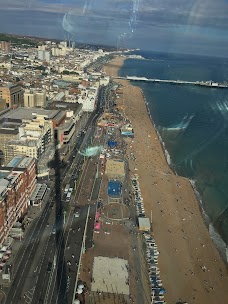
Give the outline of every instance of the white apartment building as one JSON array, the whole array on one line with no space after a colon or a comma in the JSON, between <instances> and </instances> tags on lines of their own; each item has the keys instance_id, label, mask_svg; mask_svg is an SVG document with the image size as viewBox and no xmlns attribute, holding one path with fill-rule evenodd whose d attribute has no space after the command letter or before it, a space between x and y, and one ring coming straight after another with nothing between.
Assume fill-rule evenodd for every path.
<instances>
[{"instance_id":1,"label":"white apartment building","mask_svg":"<svg viewBox=\"0 0 228 304\"><path fill-rule=\"evenodd\" d=\"M52 56L56 57L61 56L65 56L67 53L67 49L63 47L64 48L58 48L56 47L51 49L52 55Z\"/></svg>"},{"instance_id":2,"label":"white apartment building","mask_svg":"<svg viewBox=\"0 0 228 304\"><path fill-rule=\"evenodd\" d=\"M95 109L95 105L96 99L93 97L86 97L83 103L82 103L83 105L82 110L86 112L91 112Z\"/></svg>"},{"instance_id":3,"label":"white apartment building","mask_svg":"<svg viewBox=\"0 0 228 304\"><path fill-rule=\"evenodd\" d=\"M49 51L43 50L38 50L38 59L42 61L50 61L51 57L51 55Z\"/></svg>"}]
</instances>

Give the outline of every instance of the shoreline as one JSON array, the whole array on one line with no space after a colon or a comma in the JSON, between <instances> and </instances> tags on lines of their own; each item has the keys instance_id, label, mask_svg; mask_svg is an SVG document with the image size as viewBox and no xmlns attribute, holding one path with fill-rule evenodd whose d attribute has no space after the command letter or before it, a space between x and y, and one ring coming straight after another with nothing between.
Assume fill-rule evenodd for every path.
<instances>
[{"instance_id":1,"label":"shoreline","mask_svg":"<svg viewBox=\"0 0 228 304\"><path fill-rule=\"evenodd\" d=\"M199 209L201 213L204 222L213 241L215 246L219 252L226 266L228 267L228 256L226 255L226 251L227 245L222 238L213 225L210 221L209 217L205 211L203 207L202 200L202 198L200 194L195 185L196 184L196 180L191 180L190 178L179 175L172 166L171 162L171 157L168 151L165 146L165 144L154 122L151 114L150 111L147 100L143 93L142 89L140 88L142 94L144 99L145 104L147 109L148 115L155 130L159 139L162 149L168 165L170 169L175 175L188 180L194 192L197 202L198 200Z\"/></svg>"},{"instance_id":2,"label":"shoreline","mask_svg":"<svg viewBox=\"0 0 228 304\"><path fill-rule=\"evenodd\" d=\"M226 266L228 267L228 256L226 255L226 251L227 245L222 238L211 222L208 216L203 207L202 200L202 198L196 186L195 187L196 180L192 180L188 177L182 176L177 173L173 167L171 157L168 151L165 146L165 144L154 122L148 105L148 102L144 94L142 89L138 86L137 85L135 86L139 87L144 100L144 102L146 106L148 115L155 130L159 139L163 152L170 170L177 176L184 178L188 180L193 190L197 201L199 206L199 209L201 213L203 220L213 241L215 246L219 252ZM124 59L128 59L128 56L127 58ZM212 229L209 228L212 227ZM211 229L212 233L210 231ZM129 83L130 85L130 80Z\"/></svg>"},{"instance_id":3,"label":"shoreline","mask_svg":"<svg viewBox=\"0 0 228 304\"><path fill-rule=\"evenodd\" d=\"M159 133L152 119L151 114L148 108L148 103L140 87L130 85L128 81L118 80L117 82L123 85L124 91L123 102L126 107L126 113L132 124L136 135L133 141L131 150L136 155L137 163L128 162L132 173L137 165L145 204L146 215L153 211L153 228L154 234L161 252L159 256L159 266L161 270L161 278L167 291L166 300L172 302L182 299L191 303L205 303L228 302L228 296L225 292L228 281L226 266L220 256L213 242L210 234L205 224L203 213L194 188L189 178L178 176L171 167L166 155L164 146ZM107 64L105 68L109 76L117 76L119 70L124 62L124 58L117 58L112 61L112 67ZM204 266L208 269L203 272ZM145 143L148 146L144 148Z\"/></svg>"}]
</instances>

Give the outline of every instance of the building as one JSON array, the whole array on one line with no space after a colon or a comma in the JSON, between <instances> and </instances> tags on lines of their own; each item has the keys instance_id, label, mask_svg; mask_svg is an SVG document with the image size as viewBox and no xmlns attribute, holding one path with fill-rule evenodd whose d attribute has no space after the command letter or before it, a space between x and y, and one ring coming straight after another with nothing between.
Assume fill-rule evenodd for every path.
<instances>
[{"instance_id":1,"label":"building","mask_svg":"<svg viewBox=\"0 0 228 304\"><path fill-rule=\"evenodd\" d=\"M38 160L40 157L42 153L42 147L41 140L11 140L5 143L3 152L4 154L4 163L5 163L9 161L14 157L18 155L24 155L30 157L36 158Z\"/></svg>"},{"instance_id":2,"label":"building","mask_svg":"<svg viewBox=\"0 0 228 304\"><path fill-rule=\"evenodd\" d=\"M70 141L75 132L76 129L74 121L72 119L67 121L64 124L57 128L58 137L59 147L60 147L64 144L68 144Z\"/></svg>"},{"instance_id":3,"label":"building","mask_svg":"<svg viewBox=\"0 0 228 304\"><path fill-rule=\"evenodd\" d=\"M71 119L71 117L74 121L75 122L79 121L83 113L82 106L83 105L76 102L75 103L67 102L63 102L55 101L48 105L49 106L45 109L51 110L56 109L60 110L65 111L66 115L66 119Z\"/></svg>"},{"instance_id":4,"label":"building","mask_svg":"<svg viewBox=\"0 0 228 304\"><path fill-rule=\"evenodd\" d=\"M36 108L32 109L28 108L19 108L12 110L6 109L0 113L0 150L1 164L5 164L11 159L9 158L19 154L30 156L39 159L44 151L46 150L53 137L53 130L65 123L66 112L59 110L45 110Z\"/></svg>"},{"instance_id":5,"label":"building","mask_svg":"<svg viewBox=\"0 0 228 304\"><path fill-rule=\"evenodd\" d=\"M0 101L1 99L5 100L6 106L7 107L11 108L15 108L22 105L23 101L23 93L22 88L18 85L9 83L4 86L0 86Z\"/></svg>"},{"instance_id":6,"label":"building","mask_svg":"<svg viewBox=\"0 0 228 304\"><path fill-rule=\"evenodd\" d=\"M51 58L51 55L49 51L43 50L38 50L38 59L41 61L45 61L49 62Z\"/></svg>"},{"instance_id":7,"label":"building","mask_svg":"<svg viewBox=\"0 0 228 304\"><path fill-rule=\"evenodd\" d=\"M66 115L65 111L63 111L59 109L53 110L49 110L37 108L29 108L21 107L16 109L10 110L6 110L0 113L0 125L2 121L12 122L11 123L11 124L16 123L25 123L30 121L34 121L36 119L40 121L48 121L52 126L52 132L53 134L53 129L61 125L65 121Z\"/></svg>"},{"instance_id":8,"label":"building","mask_svg":"<svg viewBox=\"0 0 228 304\"><path fill-rule=\"evenodd\" d=\"M129 137L133 138L134 136L134 132L133 128L129 125L124 125L121 129L121 135L124 137Z\"/></svg>"},{"instance_id":9,"label":"building","mask_svg":"<svg viewBox=\"0 0 228 304\"><path fill-rule=\"evenodd\" d=\"M30 198L36 186L36 170L35 159L22 156L17 156L10 161L5 167L0 167L0 245L2 246L4 242L10 234L11 229L17 221L25 215L28 209L30 202Z\"/></svg>"},{"instance_id":10,"label":"building","mask_svg":"<svg viewBox=\"0 0 228 304\"><path fill-rule=\"evenodd\" d=\"M46 107L46 91L29 90L25 90L24 95L24 107L28 107L32 108L37 107L42 107L42 108Z\"/></svg>"},{"instance_id":11,"label":"building","mask_svg":"<svg viewBox=\"0 0 228 304\"><path fill-rule=\"evenodd\" d=\"M10 140L4 144L4 151L3 149L4 157L4 164L11 160L14 156L19 155L23 155L34 158L38 160L46 149L51 141L51 136L52 130L50 122L43 120L37 119L33 120L23 124L19 128L19 139Z\"/></svg>"},{"instance_id":12,"label":"building","mask_svg":"<svg viewBox=\"0 0 228 304\"><path fill-rule=\"evenodd\" d=\"M103 86L107 86L108 85L110 81L110 77L108 76L102 76L100 79L100 85Z\"/></svg>"},{"instance_id":13,"label":"building","mask_svg":"<svg viewBox=\"0 0 228 304\"><path fill-rule=\"evenodd\" d=\"M4 162L4 144L10 140L17 139L19 135L19 131L18 127L19 127L21 123L18 124L17 122L13 123L11 121L4 120L0 121L0 164L1 166Z\"/></svg>"},{"instance_id":14,"label":"building","mask_svg":"<svg viewBox=\"0 0 228 304\"><path fill-rule=\"evenodd\" d=\"M34 108L35 106L35 96L33 91L29 90L25 90L24 95L24 107L29 107Z\"/></svg>"},{"instance_id":15,"label":"building","mask_svg":"<svg viewBox=\"0 0 228 304\"><path fill-rule=\"evenodd\" d=\"M106 174L109 180L115 180L113 179L119 180L123 182L125 178L125 162L122 160L111 159L107 159L106 166L105 174Z\"/></svg>"},{"instance_id":16,"label":"building","mask_svg":"<svg viewBox=\"0 0 228 304\"><path fill-rule=\"evenodd\" d=\"M54 158L55 153L55 149L54 145L49 145L49 147L47 149L41 156L37 163L37 177L40 177L49 176L50 172L50 169L49 164Z\"/></svg>"},{"instance_id":17,"label":"building","mask_svg":"<svg viewBox=\"0 0 228 304\"><path fill-rule=\"evenodd\" d=\"M84 100L82 99L83 108L82 108L84 112L90 112L94 111L95 107L96 100L94 99L96 98L90 97L86 97Z\"/></svg>"},{"instance_id":18,"label":"building","mask_svg":"<svg viewBox=\"0 0 228 304\"><path fill-rule=\"evenodd\" d=\"M83 106L82 110L86 112L90 112L94 111L96 104L97 96L98 92L98 88L94 87L91 87L86 90L86 97L82 99L81 100ZM80 98L79 101L80 102Z\"/></svg>"},{"instance_id":19,"label":"building","mask_svg":"<svg viewBox=\"0 0 228 304\"><path fill-rule=\"evenodd\" d=\"M35 101L36 107L38 107L45 108L46 106L46 92L44 91L40 91L42 92L36 92L35 95Z\"/></svg>"},{"instance_id":20,"label":"building","mask_svg":"<svg viewBox=\"0 0 228 304\"><path fill-rule=\"evenodd\" d=\"M39 50L45 51L46 49L46 45L39 45L38 47L38 51Z\"/></svg>"},{"instance_id":21,"label":"building","mask_svg":"<svg viewBox=\"0 0 228 304\"><path fill-rule=\"evenodd\" d=\"M138 217L139 231L145 231L149 232L151 228L150 223L150 222L149 218L143 217Z\"/></svg>"},{"instance_id":22,"label":"building","mask_svg":"<svg viewBox=\"0 0 228 304\"><path fill-rule=\"evenodd\" d=\"M3 53L9 53L10 51L10 46L11 46L10 42L2 41L0 43L0 49L1 49Z\"/></svg>"},{"instance_id":23,"label":"building","mask_svg":"<svg viewBox=\"0 0 228 304\"><path fill-rule=\"evenodd\" d=\"M1 99L0 97L0 111L1 111L7 108L6 100L5 99Z\"/></svg>"},{"instance_id":24,"label":"building","mask_svg":"<svg viewBox=\"0 0 228 304\"><path fill-rule=\"evenodd\" d=\"M52 53L52 56L57 57L55 56L60 56L60 49L55 47L51 49Z\"/></svg>"}]
</instances>

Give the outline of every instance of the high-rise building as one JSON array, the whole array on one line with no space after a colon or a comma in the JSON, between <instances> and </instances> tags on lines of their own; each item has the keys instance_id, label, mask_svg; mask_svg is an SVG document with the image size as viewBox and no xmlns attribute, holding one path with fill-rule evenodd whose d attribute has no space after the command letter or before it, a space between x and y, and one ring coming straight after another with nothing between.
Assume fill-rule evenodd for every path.
<instances>
[{"instance_id":1,"label":"high-rise building","mask_svg":"<svg viewBox=\"0 0 228 304\"><path fill-rule=\"evenodd\" d=\"M28 107L31 108L35 107L35 96L33 91L29 90L25 90L24 95L24 107Z\"/></svg>"},{"instance_id":2,"label":"high-rise building","mask_svg":"<svg viewBox=\"0 0 228 304\"><path fill-rule=\"evenodd\" d=\"M32 194L35 189L37 183L36 176L36 164L35 159L23 156L17 156L10 161L5 167L0 167L0 247L3 243L10 234L10 230L17 221L27 213L28 207L30 203L30 198Z\"/></svg>"},{"instance_id":3,"label":"high-rise building","mask_svg":"<svg viewBox=\"0 0 228 304\"><path fill-rule=\"evenodd\" d=\"M40 60L44 60L44 51L42 50L38 50L38 59Z\"/></svg>"},{"instance_id":4,"label":"high-rise building","mask_svg":"<svg viewBox=\"0 0 228 304\"><path fill-rule=\"evenodd\" d=\"M38 50L38 59L42 61L50 61L51 57L50 51L42 50Z\"/></svg>"},{"instance_id":5,"label":"high-rise building","mask_svg":"<svg viewBox=\"0 0 228 304\"><path fill-rule=\"evenodd\" d=\"M1 52L8 53L10 52L10 46L11 46L10 42L2 41L0 43L0 49L3 51Z\"/></svg>"},{"instance_id":6,"label":"high-rise building","mask_svg":"<svg viewBox=\"0 0 228 304\"><path fill-rule=\"evenodd\" d=\"M48 62L50 61L51 57L50 51L45 51L44 54L44 60Z\"/></svg>"},{"instance_id":7,"label":"high-rise building","mask_svg":"<svg viewBox=\"0 0 228 304\"><path fill-rule=\"evenodd\" d=\"M36 107L46 107L46 93L45 91L29 90L25 90L24 95L24 106L27 107L31 108Z\"/></svg>"},{"instance_id":8,"label":"high-rise building","mask_svg":"<svg viewBox=\"0 0 228 304\"><path fill-rule=\"evenodd\" d=\"M40 45L39 47L38 45L38 50L40 50L45 51L46 47L45 45Z\"/></svg>"},{"instance_id":9,"label":"high-rise building","mask_svg":"<svg viewBox=\"0 0 228 304\"><path fill-rule=\"evenodd\" d=\"M15 108L22 105L23 99L23 93L22 88L18 85L9 83L3 86L0 86L0 100L3 99L5 100L6 104L6 106L11 108Z\"/></svg>"},{"instance_id":10,"label":"high-rise building","mask_svg":"<svg viewBox=\"0 0 228 304\"><path fill-rule=\"evenodd\" d=\"M36 107L45 107L46 105L46 92L44 91L37 91L35 94L35 101Z\"/></svg>"},{"instance_id":11,"label":"high-rise building","mask_svg":"<svg viewBox=\"0 0 228 304\"><path fill-rule=\"evenodd\" d=\"M64 46L62 47L67 47L67 41L61 41L59 44L60 47Z\"/></svg>"},{"instance_id":12,"label":"high-rise building","mask_svg":"<svg viewBox=\"0 0 228 304\"><path fill-rule=\"evenodd\" d=\"M61 56L66 56L67 50L68 49L62 46L61 48L55 48L57 47L53 48L52 49L52 56L58 56L56 57Z\"/></svg>"}]
</instances>

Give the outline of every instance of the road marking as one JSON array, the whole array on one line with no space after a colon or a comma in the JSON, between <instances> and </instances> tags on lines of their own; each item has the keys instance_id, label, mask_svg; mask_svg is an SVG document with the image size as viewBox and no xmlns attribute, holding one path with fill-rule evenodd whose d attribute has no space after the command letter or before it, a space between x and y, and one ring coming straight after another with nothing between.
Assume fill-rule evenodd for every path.
<instances>
[{"instance_id":1,"label":"road marking","mask_svg":"<svg viewBox=\"0 0 228 304\"><path fill-rule=\"evenodd\" d=\"M14 297L17 291L18 287L18 285L19 285L24 273L29 260L29 258L33 249L37 242L38 244L39 240L40 239L36 239L38 238L36 237L33 242L32 247L29 253L25 264L19 280L17 283L15 290L13 294L13 298L11 299L14 299ZM44 216L38 231L37 234L38 236L39 234L39 233L43 225L45 219L48 213L45 213L45 216ZM31 240L33 235L35 234L36 230L34 230L34 234L31 236L30 240ZM11 301L10 303L14 303L13 304L16 302ZM23 255L24 257L25 252L24 250ZM26 250L27 248L29 244L26 246ZM37 223L38 225L38 220ZM19 269L19 266L18 267ZM17 270L18 272L18 269Z\"/></svg>"},{"instance_id":2,"label":"road marking","mask_svg":"<svg viewBox=\"0 0 228 304\"><path fill-rule=\"evenodd\" d=\"M70 216L70 215L72 211L71 209L70 212L70 213L67 219L67 223L66 224L63 233L62 231L61 239L59 243L59 245L57 249L57 263L58 265L59 253L58 255L59 249L61 247L63 239L64 239L64 235L66 230L66 228L68 225L67 226ZM51 299L52 300L55 287L57 276L55 276L55 280L53 285L52 292L50 300L50 304L51 303ZM57 298L58 300L58 297Z\"/></svg>"}]
</instances>

